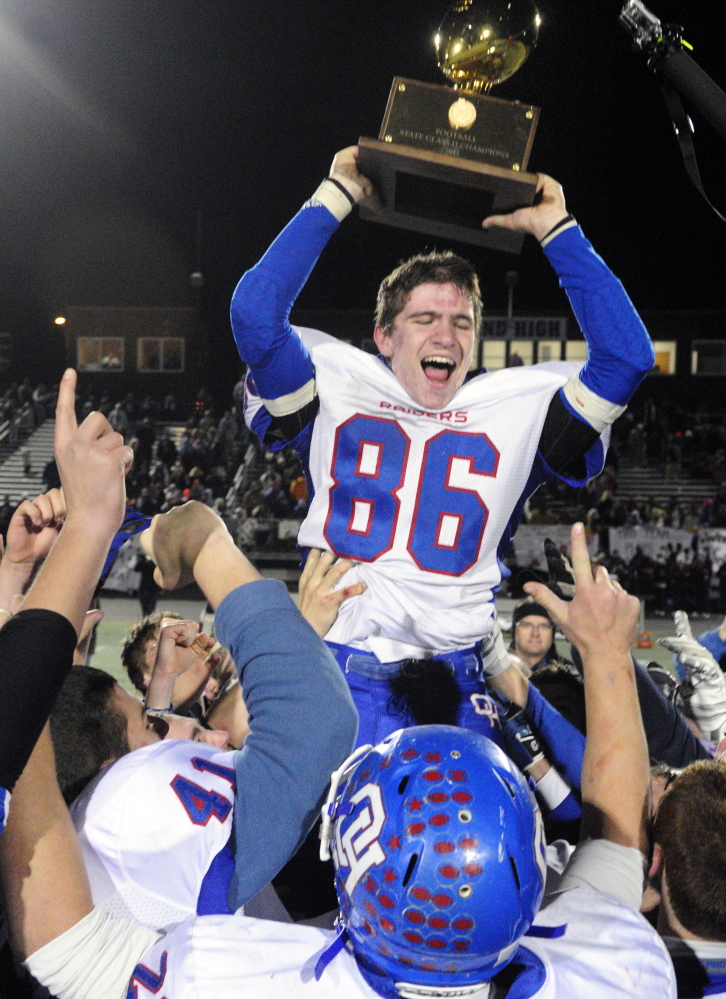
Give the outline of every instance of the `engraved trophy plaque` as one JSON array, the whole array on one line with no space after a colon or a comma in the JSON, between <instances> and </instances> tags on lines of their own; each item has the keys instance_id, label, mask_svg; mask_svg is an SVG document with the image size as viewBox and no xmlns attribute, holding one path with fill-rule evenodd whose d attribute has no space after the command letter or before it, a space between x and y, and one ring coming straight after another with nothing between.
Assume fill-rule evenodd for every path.
<instances>
[{"instance_id":1,"label":"engraved trophy plaque","mask_svg":"<svg viewBox=\"0 0 726 999\"><path fill-rule=\"evenodd\" d=\"M538 107L488 96L488 91L517 72L536 43L541 18L532 0L458 0L444 17L435 38L438 64L454 88L395 77L378 139L359 139L359 169L374 182L381 202L363 202L360 207L361 218L518 254L524 235L501 228L481 229L481 222L488 214L508 212L533 203L537 176L526 172L539 114Z\"/></svg>"}]
</instances>

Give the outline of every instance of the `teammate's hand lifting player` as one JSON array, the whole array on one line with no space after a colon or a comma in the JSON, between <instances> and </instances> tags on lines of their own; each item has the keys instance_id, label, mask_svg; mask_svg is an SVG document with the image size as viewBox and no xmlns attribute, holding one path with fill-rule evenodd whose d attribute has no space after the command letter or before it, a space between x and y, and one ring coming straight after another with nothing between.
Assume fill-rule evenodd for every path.
<instances>
[{"instance_id":1,"label":"teammate's hand lifting player","mask_svg":"<svg viewBox=\"0 0 726 999\"><path fill-rule=\"evenodd\" d=\"M366 583L358 583L335 590L336 583L354 566L352 561L345 559L336 560L335 556L328 552L312 548L309 553L299 581L299 595L298 606L301 613L321 638L325 637L335 621L341 604L348 599L359 595L367 589Z\"/></svg>"}]
</instances>

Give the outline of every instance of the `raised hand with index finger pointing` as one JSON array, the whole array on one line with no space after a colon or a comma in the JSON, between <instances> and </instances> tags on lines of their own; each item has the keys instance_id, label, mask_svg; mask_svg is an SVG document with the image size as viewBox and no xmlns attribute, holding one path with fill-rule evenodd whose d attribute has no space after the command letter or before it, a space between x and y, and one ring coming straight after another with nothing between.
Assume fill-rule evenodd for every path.
<instances>
[{"instance_id":1,"label":"raised hand with index finger pointing","mask_svg":"<svg viewBox=\"0 0 726 999\"><path fill-rule=\"evenodd\" d=\"M55 441L54 452L61 480L66 507L66 523L74 521L82 522L87 529L113 533L123 521L125 505L125 476L133 460L133 451L113 429L104 414L93 411L78 427L75 410L76 371L67 369L60 384L56 414Z\"/></svg>"}]
</instances>

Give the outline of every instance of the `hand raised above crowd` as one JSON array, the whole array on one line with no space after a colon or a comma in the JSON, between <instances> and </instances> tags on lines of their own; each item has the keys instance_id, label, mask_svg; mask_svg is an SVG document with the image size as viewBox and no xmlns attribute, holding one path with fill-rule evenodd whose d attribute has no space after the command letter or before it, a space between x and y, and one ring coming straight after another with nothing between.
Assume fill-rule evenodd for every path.
<instances>
[{"instance_id":1,"label":"hand raised above crowd","mask_svg":"<svg viewBox=\"0 0 726 999\"><path fill-rule=\"evenodd\" d=\"M162 619L155 664L145 701L146 708L157 709L177 708L184 705L199 696L219 659L219 654L213 651L215 644L214 640L200 631L197 622L173 619Z\"/></svg>"},{"instance_id":2,"label":"hand raised above crowd","mask_svg":"<svg viewBox=\"0 0 726 999\"><path fill-rule=\"evenodd\" d=\"M62 526L66 514L65 498L61 489L54 489L38 496L33 500L24 500L16 509L11 519L7 534L4 558L5 564L32 568L37 562L46 557Z\"/></svg>"},{"instance_id":3,"label":"hand raised above crowd","mask_svg":"<svg viewBox=\"0 0 726 999\"><path fill-rule=\"evenodd\" d=\"M15 613L27 585L37 565L46 558L61 529L65 515L65 503L62 490L54 489L31 500L24 500L16 509L8 526L6 548L0 567L0 606L10 614Z\"/></svg>"},{"instance_id":4,"label":"hand raised above crowd","mask_svg":"<svg viewBox=\"0 0 726 999\"><path fill-rule=\"evenodd\" d=\"M133 461L133 451L114 430L101 412L91 412L79 427L75 411L76 371L67 369L60 384L56 413L55 444L54 451L64 493L66 509L66 521L77 521L85 530L113 534L122 523L125 507L125 476Z\"/></svg>"},{"instance_id":5,"label":"hand raised above crowd","mask_svg":"<svg viewBox=\"0 0 726 999\"><path fill-rule=\"evenodd\" d=\"M194 580L194 567L203 548L212 535L218 535L231 542L231 537L222 519L206 505L197 501L190 501L182 506L176 507L164 514L159 514L154 517L149 528L140 535L140 542L143 549L156 565L154 577L160 587L167 590L173 590L189 584Z\"/></svg>"}]
</instances>

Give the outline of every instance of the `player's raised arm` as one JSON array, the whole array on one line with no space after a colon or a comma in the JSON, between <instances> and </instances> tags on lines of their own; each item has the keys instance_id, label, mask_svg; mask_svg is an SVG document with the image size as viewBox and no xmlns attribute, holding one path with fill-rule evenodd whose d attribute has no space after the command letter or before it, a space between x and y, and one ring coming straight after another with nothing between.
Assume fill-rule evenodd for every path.
<instances>
[{"instance_id":1,"label":"player's raised arm","mask_svg":"<svg viewBox=\"0 0 726 999\"><path fill-rule=\"evenodd\" d=\"M647 852L646 818L649 787L649 761L630 653L639 613L639 600L628 595L616 581L611 580L603 567L599 567L593 577L582 523L573 526L571 544L572 562L576 583L575 597L571 603L560 600L542 584L528 583L525 588L550 614L581 655L584 669L587 733L582 776L583 819L582 838L599 838Z\"/></svg>"},{"instance_id":2,"label":"player's raised arm","mask_svg":"<svg viewBox=\"0 0 726 999\"><path fill-rule=\"evenodd\" d=\"M124 475L134 455L101 414L91 414L79 428L75 416L75 372L69 369L64 376L59 392L55 447L65 499L65 519L63 527L25 599L23 609L0 630L0 789L0 829L4 823L7 807L7 792L11 792L47 719L71 665L76 643L112 537L122 518L125 498ZM40 533L27 539L31 550L37 540L44 546L56 532L55 526L47 536L42 533L61 516L60 506L43 511L31 504L25 509L31 522L36 522Z\"/></svg>"},{"instance_id":3,"label":"player's raised arm","mask_svg":"<svg viewBox=\"0 0 726 999\"><path fill-rule=\"evenodd\" d=\"M262 578L235 545L221 520L205 505L193 502L156 517L141 538L142 546L157 564L157 582L170 589L194 578L215 610L215 635L230 652L240 675L243 697L251 718L250 733L234 761L237 780L234 827L236 841L235 874L228 899L234 910L254 896L284 865L314 822L332 771L337 768L353 746L358 720L345 681L333 658L294 605L281 582ZM269 807L270 788L275 788L275 809Z\"/></svg>"},{"instance_id":4,"label":"player's raised arm","mask_svg":"<svg viewBox=\"0 0 726 999\"><path fill-rule=\"evenodd\" d=\"M624 288L584 236L574 217L567 211L562 188L553 178L540 173L536 205L505 215L491 216L483 221L486 228L496 225L531 233L541 244L567 294L588 346L588 360L579 372L573 375L553 398L540 438L539 451L550 471L572 484L581 484L601 469L605 451L598 438L622 413L636 389L653 367L655 356L650 338Z\"/></svg>"},{"instance_id":5,"label":"player's raised arm","mask_svg":"<svg viewBox=\"0 0 726 999\"><path fill-rule=\"evenodd\" d=\"M371 193L373 185L358 170L358 149L354 145L337 153L328 175L292 220L274 241L259 262L244 274L234 292L231 305L231 323L239 354L250 370L245 417L252 430L269 445L280 445L280 441L293 441L317 413L315 374L309 353L289 322L290 310L326 244L356 203Z\"/></svg>"}]
</instances>

